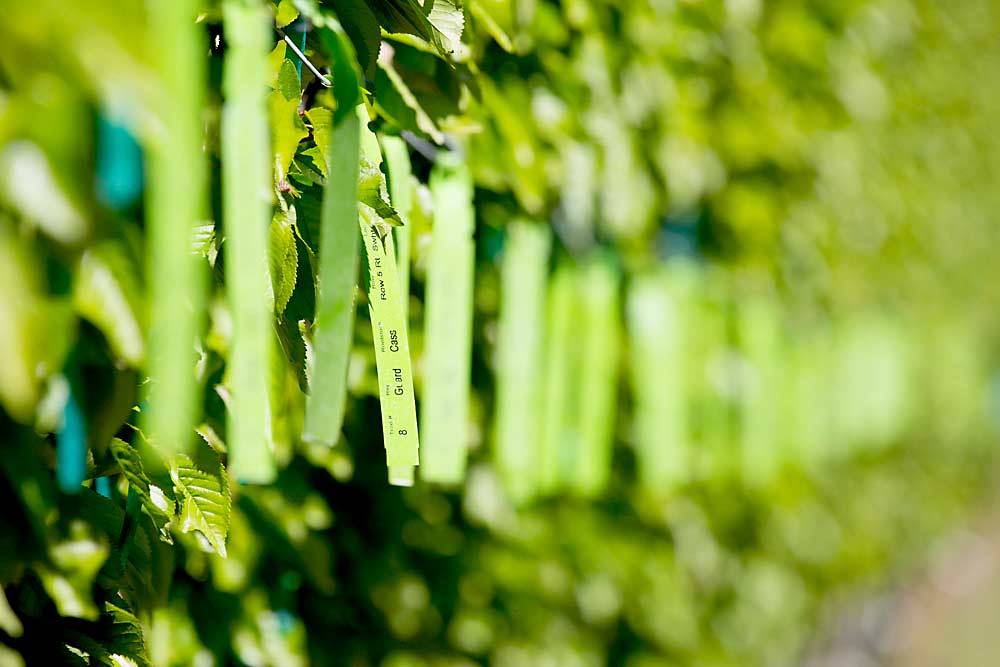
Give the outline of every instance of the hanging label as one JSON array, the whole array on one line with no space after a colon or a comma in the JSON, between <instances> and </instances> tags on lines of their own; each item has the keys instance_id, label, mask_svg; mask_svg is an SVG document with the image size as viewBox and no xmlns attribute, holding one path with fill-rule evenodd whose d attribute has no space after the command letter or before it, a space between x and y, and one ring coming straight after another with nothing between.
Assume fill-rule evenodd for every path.
<instances>
[{"instance_id":1,"label":"hanging label","mask_svg":"<svg viewBox=\"0 0 1000 667\"><path fill-rule=\"evenodd\" d=\"M360 224L367 255L369 274L369 309L373 335L383 426L383 434L389 467L418 465L418 439L411 364L407 333L398 284L395 250L390 233L381 234L378 224L373 224L363 204Z\"/></svg>"}]
</instances>

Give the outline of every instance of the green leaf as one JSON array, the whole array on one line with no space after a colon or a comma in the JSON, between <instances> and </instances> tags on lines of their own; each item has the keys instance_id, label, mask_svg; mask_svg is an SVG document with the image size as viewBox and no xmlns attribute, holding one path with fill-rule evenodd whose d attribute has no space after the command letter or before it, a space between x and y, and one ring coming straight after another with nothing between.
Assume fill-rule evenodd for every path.
<instances>
[{"instance_id":1,"label":"green leaf","mask_svg":"<svg viewBox=\"0 0 1000 667\"><path fill-rule=\"evenodd\" d=\"M464 27L465 19L460 0L425 0L424 5L425 12L429 5L430 9L427 15L428 20L433 27L436 34L435 44L449 55L455 55L461 45L461 38Z\"/></svg>"},{"instance_id":2,"label":"green leaf","mask_svg":"<svg viewBox=\"0 0 1000 667\"><path fill-rule=\"evenodd\" d=\"M48 298L45 293L41 263L24 240L8 232L6 225L0 224L0 284L16 286L16 298L0 298L0 319L4 324L0 329L0 357L4 360L0 367L0 405L14 419L27 424L33 423L37 404L42 399L43 385L42 380L62 368L71 341L75 339L75 316L69 299L58 300Z\"/></svg>"},{"instance_id":3,"label":"green leaf","mask_svg":"<svg viewBox=\"0 0 1000 667\"><path fill-rule=\"evenodd\" d=\"M207 471L197 466L191 458L181 454L170 461L169 469L179 507L180 530L185 533L196 531L204 537L211 549L224 558L226 555L226 537L228 532L231 502L228 480L223 468L216 457L211 471Z\"/></svg>"},{"instance_id":4,"label":"green leaf","mask_svg":"<svg viewBox=\"0 0 1000 667\"><path fill-rule=\"evenodd\" d=\"M173 500L166 497L161 489L151 484L144 470L141 456L131 445L117 438L113 438L110 447L111 453L121 472L129 483L130 490L134 490L140 500L142 507L151 518L162 534L169 535L166 526L174 516L175 506Z\"/></svg>"},{"instance_id":5,"label":"green leaf","mask_svg":"<svg viewBox=\"0 0 1000 667\"><path fill-rule=\"evenodd\" d=\"M142 297L143 291L137 281L140 274L131 257L122 244L108 240L90 247L82 255L78 263L73 295L74 306L78 313L99 328L108 340L112 350L116 355L134 367L141 367L145 357L145 341L143 335L145 320Z\"/></svg>"},{"instance_id":6,"label":"green leaf","mask_svg":"<svg viewBox=\"0 0 1000 667\"><path fill-rule=\"evenodd\" d=\"M142 626L134 614L110 602L106 602L99 622L87 628L87 633L73 628L66 633L66 645L87 655L85 664L106 667L150 667L150 662L146 652Z\"/></svg>"},{"instance_id":7,"label":"green leaf","mask_svg":"<svg viewBox=\"0 0 1000 667\"><path fill-rule=\"evenodd\" d=\"M166 544L156 539L152 522L145 522L132 532L127 544L120 541L127 520L125 512L116 503L89 490L85 490L75 497L74 502L78 515L90 525L99 530L102 542L111 540L112 548L97 577L97 582L101 587L118 590L129 599L141 602L149 601L156 595L152 577L154 572L153 543L171 548Z\"/></svg>"},{"instance_id":8,"label":"green leaf","mask_svg":"<svg viewBox=\"0 0 1000 667\"><path fill-rule=\"evenodd\" d=\"M332 4L343 28L353 45L357 60L365 77L370 80L374 79L375 65L379 55L381 40L381 32L378 22L369 2L365 0L333 0Z\"/></svg>"},{"instance_id":9,"label":"green leaf","mask_svg":"<svg viewBox=\"0 0 1000 667\"><path fill-rule=\"evenodd\" d=\"M464 162L454 156L441 153L430 182L434 203L434 219L425 286L424 381L421 399L421 427L424 437L420 476L424 480L446 484L459 484L464 477L469 439L469 403L472 344L473 286L475 266L473 190L472 179Z\"/></svg>"},{"instance_id":10,"label":"green leaf","mask_svg":"<svg viewBox=\"0 0 1000 667\"><path fill-rule=\"evenodd\" d=\"M276 89L286 101L295 101L297 104L301 98L301 85L292 60L286 57L281 63L278 73L277 84Z\"/></svg>"},{"instance_id":11,"label":"green leaf","mask_svg":"<svg viewBox=\"0 0 1000 667\"><path fill-rule=\"evenodd\" d=\"M433 42L433 30L420 4L413 0L373 0L371 4L383 29L390 33L404 33L414 35L428 42Z\"/></svg>"},{"instance_id":12,"label":"green leaf","mask_svg":"<svg viewBox=\"0 0 1000 667\"><path fill-rule=\"evenodd\" d=\"M388 201L387 189L385 177L378 165L365 158L361 158L358 183L358 201L371 208L374 213L378 218L378 224L383 223L393 226L401 226L403 221ZM380 226L380 232L384 234L381 230L386 228Z\"/></svg>"},{"instance_id":13,"label":"green leaf","mask_svg":"<svg viewBox=\"0 0 1000 667\"><path fill-rule=\"evenodd\" d=\"M295 5L294 0L280 0L275 10L275 23L278 28L283 28L293 22L299 16L299 12Z\"/></svg>"},{"instance_id":14,"label":"green leaf","mask_svg":"<svg viewBox=\"0 0 1000 667\"><path fill-rule=\"evenodd\" d=\"M415 36L431 44L443 55L451 55L459 48L464 22L464 15L457 0L437 0L426 2L422 5L414 0L373 0L372 5L381 26L389 33L403 33Z\"/></svg>"},{"instance_id":15,"label":"green leaf","mask_svg":"<svg viewBox=\"0 0 1000 667\"><path fill-rule=\"evenodd\" d=\"M405 129L423 132L440 145L444 142L443 133L425 109L404 78L396 69L392 57L395 51L387 44L384 48L383 56L379 60L379 74L376 80L379 93L376 102L383 113L388 115L394 123Z\"/></svg>"},{"instance_id":16,"label":"green leaf","mask_svg":"<svg viewBox=\"0 0 1000 667\"><path fill-rule=\"evenodd\" d=\"M362 102L361 92L364 76L359 67L354 48L339 22L327 16L315 13L309 16L319 34L321 40L332 61L331 67L332 77L332 92L337 105L334 114L334 124L339 124L349 116L354 116L356 106Z\"/></svg>"},{"instance_id":17,"label":"green leaf","mask_svg":"<svg viewBox=\"0 0 1000 667\"><path fill-rule=\"evenodd\" d=\"M89 222L79 202L73 200L68 190L59 183L48 155L33 142L21 139L6 144L0 151L0 200L7 204L56 241L67 244L80 243L89 231Z\"/></svg>"},{"instance_id":18,"label":"green leaf","mask_svg":"<svg viewBox=\"0 0 1000 667\"><path fill-rule=\"evenodd\" d=\"M271 281L274 298L274 310L279 315L283 313L294 290L297 276L298 260L296 237L294 227L296 223L296 208L288 205L287 210L276 211L270 225L269 242L269 257Z\"/></svg>"},{"instance_id":19,"label":"green leaf","mask_svg":"<svg viewBox=\"0 0 1000 667\"><path fill-rule=\"evenodd\" d=\"M112 659L107 664L111 667L122 667L129 662L137 667L150 667L150 662L147 656L142 627L137 617L129 611L110 602L105 602L105 612L109 616L111 624L104 646Z\"/></svg>"},{"instance_id":20,"label":"green leaf","mask_svg":"<svg viewBox=\"0 0 1000 667\"><path fill-rule=\"evenodd\" d=\"M334 115L330 110L322 107L314 107L306 112L306 116L312 126L312 136L318 150L320 159L314 161L324 177L329 175L333 121Z\"/></svg>"},{"instance_id":21,"label":"green leaf","mask_svg":"<svg viewBox=\"0 0 1000 667\"><path fill-rule=\"evenodd\" d=\"M286 59L286 52L287 48L286 43L283 41L278 41L267 57L268 67L268 86L272 89L277 89L279 84L279 77L283 64Z\"/></svg>"},{"instance_id":22,"label":"green leaf","mask_svg":"<svg viewBox=\"0 0 1000 667\"><path fill-rule=\"evenodd\" d=\"M298 112L300 102L299 83L292 60L284 59L279 74L277 89L268 95L267 101L276 171L275 177L277 182L287 178L288 171L296 152L299 143L308 136L308 131Z\"/></svg>"}]
</instances>

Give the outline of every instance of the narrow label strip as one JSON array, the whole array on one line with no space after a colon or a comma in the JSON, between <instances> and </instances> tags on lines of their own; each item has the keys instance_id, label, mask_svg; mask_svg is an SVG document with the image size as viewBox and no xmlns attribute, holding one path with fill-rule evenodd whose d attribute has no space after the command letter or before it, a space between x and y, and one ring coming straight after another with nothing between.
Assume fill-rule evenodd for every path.
<instances>
[{"instance_id":1,"label":"narrow label strip","mask_svg":"<svg viewBox=\"0 0 1000 667\"><path fill-rule=\"evenodd\" d=\"M316 310L312 333L313 361L303 434L303 440L332 445L339 441L347 394L347 377L355 319L355 291L358 279L359 249L356 223L358 219L357 194L357 179L359 160L359 120L353 113L342 120L333 130L329 158L329 176L324 194L321 213L321 230Z\"/></svg>"},{"instance_id":2,"label":"narrow label strip","mask_svg":"<svg viewBox=\"0 0 1000 667\"><path fill-rule=\"evenodd\" d=\"M425 437L421 476L424 480L445 484L458 484L464 477L467 456L473 309L473 279L475 269L473 192L472 178L466 166L456 156L439 154L439 160L431 177L431 188L434 204L434 224L425 286L424 377L421 410L421 421Z\"/></svg>"},{"instance_id":3,"label":"narrow label strip","mask_svg":"<svg viewBox=\"0 0 1000 667\"><path fill-rule=\"evenodd\" d=\"M222 120L223 217L229 252L225 263L227 295L233 323L229 389L232 397L228 418L229 462L231 473L242 482L263 483L272 481L276 473L271 444L269 381L272 347L272 313L267 299L260 298L268 292L268 223L271 217L268 190L271 179L266 108L266 76L270 18L263 6L232 0L226 0L223 6L227 43L223 80L225 99Z\"/></svg>"},{"instance_id":4,"label":"narrow label strip","mask_svg":"<svg viewBox=\"0 0 1000 667\"><path fill-rule=\"evenodd\" d=\"M626 315L629 338L631 391L634 405L635 419L633 441L638 461L640 483L647 491L657 494L668 493L691 476L691 456L688 381L690 370L685 362L686 350L684 332L690 325L686 300L679 297L677 283L679 267L666 268L638 277L632 283L628 292Z\"/></svg>"},{"instance_id":5,"label":"narrow label strip","mask_svg":"<svg viewBox=\"0 0 1000 667\"><path fill-rule=\"evenodd\" d=\"M556 267L548 291L546 343L544 353L544 371L543 422L541 443L540 490L543 494L552 494L560 490L568 481L575 466L578 421L577 416L579 390L577 369L581 360L579 351L571 344L578 326L580 313L576 280L577 270L575 263L565 261Z\"/></svg>"},{"instance_id":6,"label":"narrow label strip","mask_svg":"<svg viewBox=\"0 0 1000 667\"><path fill-rule=\"evenodd\" d=\"M495 441L494 457L504 487L515 502L524 504L536 494L539 480L539 440L541 436L542 364L545 325L546 283L551 243L549 228L539 223L515 222L508 227L503 253L501 273L501 298L497 341Z\"/></svg>"},{"instance_id":7,"label":"narrow label strip","mask_svg":"<svg viewBox=\"0 0 1000 667\"><path fill-rule=\"evenodd\" d=\"M391 234L381 235L378 226L362 208L360 224L365 244L370 280L368 299L373 336L383 424L383 434L389 468L418 465L418 435L408 339L399 296L395 252ZM397 480L401 471L393 471Z\"/></svg>"},{"instance_id":8,"label":"narrow label strip","mask_svg":"<svg viewBox=\"0 0 1000 667\"><path fill-rule=\"evenodd\" d=\"M361 203L359 222L367 258L369 279L368 298L374 345L383 425L383 436L389 471L389 483L396 485L412 485L412 467L419 464L419 446L411 360L408 341L408 330L399 286L395 247L389 225L372 207ZM359 106L358 110L362 123L361 143L363 156L374 165L381 165L382 158L377 139L364 123L367 113Z\"/></svg>"},{"instance_id":9,"label":"narrow label strip","mask_svg":"<svg viewBox=\"0 0 1000 667\"><path fill-rule=\"evenodd\" d=\"M578 384L580 388L577 418L578 449L570 482L575 493L585 496L595 496L605 489L610 473L618 392L620 332L619 319L618 273L612 265L601 257L593 257L580 266L578 281L581 333L581 356Z\"/></svg>"}]
</instances>

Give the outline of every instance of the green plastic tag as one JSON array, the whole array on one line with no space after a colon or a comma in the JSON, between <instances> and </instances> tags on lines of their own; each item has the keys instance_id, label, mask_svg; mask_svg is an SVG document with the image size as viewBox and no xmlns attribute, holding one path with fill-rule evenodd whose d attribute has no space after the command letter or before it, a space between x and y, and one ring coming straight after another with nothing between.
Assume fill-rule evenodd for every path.
<instances>
[{"instance_id":1,"label":"green plastic tag","mask_svg":"<svg viewBox=\"0 0 1000 667\"><path fill-rule=\"evenodd\" d=\"M360 224L368 261L369 277L369 310L373 335L382 414L383 434L389 468L418 465L418 436L408 339L398 285L395 251L391 233L382 234L363 205ZM394 470L390 481L398 482L403 480L402 471Z\"/></svg>"}]
</instances>

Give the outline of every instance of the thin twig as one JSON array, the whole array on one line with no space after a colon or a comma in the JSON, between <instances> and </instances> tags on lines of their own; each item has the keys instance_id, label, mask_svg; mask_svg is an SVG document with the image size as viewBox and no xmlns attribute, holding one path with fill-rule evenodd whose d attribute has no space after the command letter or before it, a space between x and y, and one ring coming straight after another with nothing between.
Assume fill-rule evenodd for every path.
<instances>
[{"instance_id":1,"label":"thin twig","mask_svg":"<svg viewBox=\"0 0 1000 667\"><path fill-rule=\"evenodd\" d=\"M303 52L299 49L291 38L284 34L284 32L278 31L287 45L318 79L325 87L330 87L331 83L328 78L323 75L306 57Z\"/></svg>"},{"instance_id":2,"label":"thin twig","mask_svg":"<svg viewBox=\"0 0 1000 667\"><path fill-rule=\"evenodd\" d=\"M414 149L420 154L432 163L436 162L438 149L434 144L418 137L412 132L404 129L400 134L403 139Z\"/></svg>"}]
</instances>

